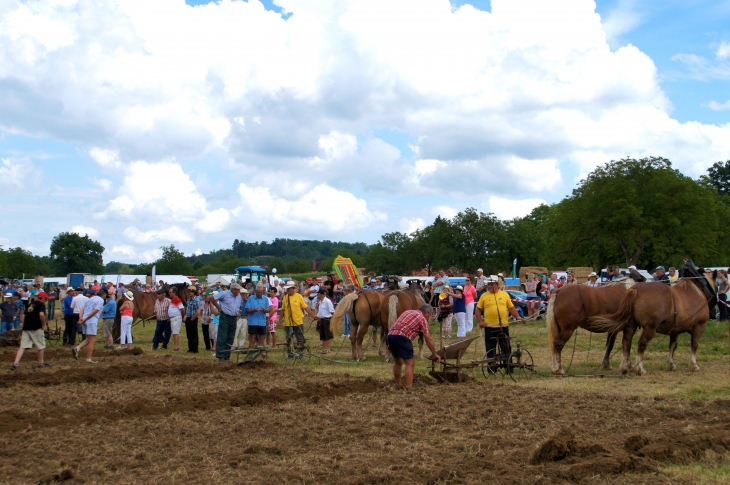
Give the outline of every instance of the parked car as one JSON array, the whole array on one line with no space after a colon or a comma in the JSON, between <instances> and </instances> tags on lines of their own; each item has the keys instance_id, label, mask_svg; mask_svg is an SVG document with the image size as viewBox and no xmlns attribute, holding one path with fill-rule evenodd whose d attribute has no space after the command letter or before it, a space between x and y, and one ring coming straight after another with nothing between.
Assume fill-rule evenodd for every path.
<instances>
[{"instance_id":1,"label":"parked car","mask_svg":"<svg viewBox=\"0 0 730 485\"><path fill-rule=\"evenodd\" d=\"M523 319L528 313L528 303L525 301L513 301L513 303L518 310L518 311ZM505 290L510 296L512 300L526 300L528 295L524 292L516 290ZM545 312L547 307L546 302L541 302L540 307L538 319L542 318Z\"/></svg>"}]
</instances>

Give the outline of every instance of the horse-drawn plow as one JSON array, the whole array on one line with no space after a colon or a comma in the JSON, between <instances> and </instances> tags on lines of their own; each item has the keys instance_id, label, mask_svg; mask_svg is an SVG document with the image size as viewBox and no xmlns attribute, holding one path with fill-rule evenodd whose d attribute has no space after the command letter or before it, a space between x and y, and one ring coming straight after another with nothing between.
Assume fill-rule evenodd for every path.
<instances>
[{"instance_id":1,"label":"horse-drawn plow","mask_svg":"<svg viewBox=\"0 0 730 485\"><path fill-rule=\"evenodd\" d=\"M465 378L464 370L469 369L480 368L483 376L486 378L499 376L503 377L508 376L516 383L518 378L528 379L537 373L532 356L528 350L522 347L521 343L517 342L517 348L512 352L509 343L509 337L502 332L497 338L497 347L487 351L481 359L464 362L464 357L468 349L474 341L479 340L480 336L469 337L458 340L451 344L444 346L436 352L442 359L440 363L432 356L427 357L431 360L431 370L429 374L440 382L463 382ZM441 370L436 370L438 365Z\"/></svg>"}]
</instances>

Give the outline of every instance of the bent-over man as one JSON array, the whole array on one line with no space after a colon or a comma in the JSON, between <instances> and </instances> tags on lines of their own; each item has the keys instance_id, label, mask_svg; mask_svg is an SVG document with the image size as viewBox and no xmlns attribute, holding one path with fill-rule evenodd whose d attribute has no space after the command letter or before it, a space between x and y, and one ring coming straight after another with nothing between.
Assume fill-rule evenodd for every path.
<instances>
[{"instance_id":1,"label":"bent-over man","mask_svg":"<svg viewBox=\"0 0 730 485\"><path fill-rule=\"evenodd\" d=\"M437 353L428 329L428 319L432 313L432 307L428 304L424 304L417 310L405 310L389 330L387 340L388 347L394 359L393 373L396 386L403 387L401 373L403 365L405 364L405 388L411 389L413 384L415 361L412 342L418 335L422 334L429 349L432 353L434 359L440 362L441 358Z\"/></svg>"}]
</instances>

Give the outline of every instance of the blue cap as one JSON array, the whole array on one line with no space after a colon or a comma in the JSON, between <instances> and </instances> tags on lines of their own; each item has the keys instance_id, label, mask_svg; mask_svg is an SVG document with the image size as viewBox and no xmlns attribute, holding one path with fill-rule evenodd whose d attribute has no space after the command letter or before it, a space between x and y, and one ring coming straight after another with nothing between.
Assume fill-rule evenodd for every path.
<instances>
[{"instance_id":1,"label":"blue cap","mask_svg":"<svg viewBox=\"0 0 730 485\"><path fill-rule=\"evenodd\" d=\"M657 267L656 270L659 270L666 271L664 266L661 265Z\"/></svg>"}]
</instances>

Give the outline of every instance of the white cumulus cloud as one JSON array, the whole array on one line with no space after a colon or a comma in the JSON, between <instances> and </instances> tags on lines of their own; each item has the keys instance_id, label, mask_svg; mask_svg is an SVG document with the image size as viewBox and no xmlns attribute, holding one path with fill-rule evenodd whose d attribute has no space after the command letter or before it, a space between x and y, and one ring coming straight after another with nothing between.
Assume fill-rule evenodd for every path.
<instances>
[{"instance_id":1,"label":"white cumulus cloud","mask_svg":"<svg viewBox=\"0 0 730 485\"><path fill-rule=\"evenodd\" d=\"M97 238L100 236L100 232L96 229L92 227L81 225L74 225L70 231L78 234L82 236L87 234L91 238Z\"/></svg>"},{"instance_id":2,"label":"white cumulus cloud","mask_svg":"<svg viewBox=\"0 0 730 485\"><path fill-rule=\"evenodd\" d=\"M137 243L164 242L182 243L194 241L189 232L177 226L173 225L163 229L150 230L146 231L142 231L133 226L127 227L123 233L128 239Z\"/></svg>"},{"instance_id":3,"label":"white cumulus cloud","mask_svg":"<svg viewBox=\"0 0 730 485\"><path fill-rule=\"evenodd\" d=\"M267 187L250 187L243 183L239 185L238 192L241 198L241 205L234 210L235 217L244 217L244 225L250 229L263 228L285 232L290 231L302 231L309 234L327 235L347 230L360 230L387 220L386 214L368 209L366 201L358 198L349 192L341 191L323 184L317 186L298 199L290 200L274 194Z\"/></svg>"},{"instance_id":4,"label":"white cumulus cloud","mask_svg":"<svg viewBox=\"0 0 730 485\"><path fill-rule=\"evenodd\" d=\"M510 219L527 216L531 211L547 201L535 198L525 199L510 199L498 197L489 197L489 207L491 212L501 219Z\"/></svg>"}]
</instances>

